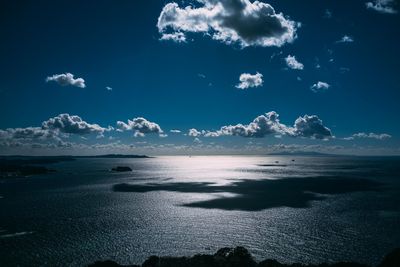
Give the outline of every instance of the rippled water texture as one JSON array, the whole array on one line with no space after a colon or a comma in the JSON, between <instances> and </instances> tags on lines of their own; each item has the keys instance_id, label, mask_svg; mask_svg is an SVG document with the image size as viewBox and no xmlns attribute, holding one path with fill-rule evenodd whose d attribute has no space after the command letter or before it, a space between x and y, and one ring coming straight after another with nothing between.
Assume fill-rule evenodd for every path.
<instances>
[{"instance_id":1,"label":"rippled water texture","mask_svg":"<svg viewBox=\"0 0 400 267\"><path fill-rule=\"evenodd\" d=\"M82 159L50 165L57 173L16 179L4 179L0 181L0 266L80 266L101 259L112 259L122 263L140 263L150 255L192 255L198 253L214 253L219 247L245 245L257 259L272 258L288 263L292 262L315 263L325 261L355 261L371 264L377 264L383 255L400 244L400 158L302 157L277 157L203 156L199 157L162 157L146 159ZM121 173L109 171L114 166L130 166L134 171Z\"/></svg>"}]
</instances>

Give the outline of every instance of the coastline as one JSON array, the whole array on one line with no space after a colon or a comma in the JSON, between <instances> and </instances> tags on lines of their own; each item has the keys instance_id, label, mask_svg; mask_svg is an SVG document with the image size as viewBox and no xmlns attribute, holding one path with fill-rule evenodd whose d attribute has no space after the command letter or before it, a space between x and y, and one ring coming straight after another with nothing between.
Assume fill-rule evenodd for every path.
<instances>
[{"instance_id":1,"label":"coastline","mask_svg":"<svg viewBox=\"0 0 400 267\"><path fill-rule=\"evenodd\" d=\"M151 256L140 265L121 265L116 262L110 260L102 261L97 261L93 264L89 264L88 267L374 267L368 265L352 262L323 263L317 264L305 264L299 263L285 264L273 259L266 259L259 262L255 261L250 253L246 248L242 247L230 248L226 247L220 249L214 254L197 254L191 257L165 257ZM376 267L400 267L400 248L396 248L385 256L381 262Z\"/></svg>"}]
</instances>

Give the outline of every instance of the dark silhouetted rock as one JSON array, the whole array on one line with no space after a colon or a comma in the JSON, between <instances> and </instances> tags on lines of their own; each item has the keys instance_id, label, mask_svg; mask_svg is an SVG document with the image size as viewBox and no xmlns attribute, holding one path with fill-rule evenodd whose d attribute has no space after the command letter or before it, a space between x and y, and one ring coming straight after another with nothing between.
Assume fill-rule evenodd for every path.
<instances>
[{"instance_id":1,"label":"dark silhouetted rock","mask_svg":"<svg viewBox=\"0 0 400 267\"><path fill-rule=\"evenodd\" d=\"M123 166L116 166L118 167L112 168L112 171L123 172L128 172L133 170L129 167Z\"/></svg>"},{"instance_id":2,"label":"dark silhouetted rock","mask_svg":"<svg viewBox=\"0 0 400 267\"><path fill-rule=\"evenodd\" d=\"M381 263L378 267L399 267L400 265L400 248L396 248L396 249L391 252L392 253L387 254Z\"/></svg>"},{"instance_id":3,"label":"dark silhouetted rock","mask_svg":"<svg viewBox=\"0 0 400 267\"><path fill-rule=\"evenodd\" d=\"M258 264L259 267L283 267L286 266L282 264L275 260L269 259L263 261Z\"/></svg>"},{"instance_id":4,"label":"dark silhouetted rock","mask_svg":"<svg viewBox=\"0 0 400 267\"><path fill-rule=\"evenodd\" d=\"M370 267L367 265L351 262L338 262L340 263L335 263L330 265L326 265L327 266L332 267ZM324 267L325 265L321 264L322 265L316 265L319 267Z\"/></svg>"},{"instance_id":5,"label":"dark silhouetted rock","mask_svg":"<svg viewBox=\"0 0 400 267\"><path fill-rule=\"evenodd\" d=\"M119 267L123 266L113 261L109 260L105 261L97 261L94 263L87 266L89 267Z\"/></svg>"},{"instance_id":6,"label":"dark silhouetted rock","mask_svg":"<svg viewBox=\"0 0 400 267\"><path fill-rule=\"evenodd\" d=\"M317 265L310 264L306 265L298 263L286 264L281 263L275 260L269 259L264 260L259 263L255 262L250 253L243 247L237 247L235 248L221 248L213 255L198 254L191 257L165 257L151 256L140 266L143 267L370 267L367 265L350 262L342 262L330 264L326 263L317 264ZM400 247L387 255L378 267L400 267ZM118 263L111 261L98 261L88 267L140 267L139 265L119 265Z\"/></svg>"}]
</instances>

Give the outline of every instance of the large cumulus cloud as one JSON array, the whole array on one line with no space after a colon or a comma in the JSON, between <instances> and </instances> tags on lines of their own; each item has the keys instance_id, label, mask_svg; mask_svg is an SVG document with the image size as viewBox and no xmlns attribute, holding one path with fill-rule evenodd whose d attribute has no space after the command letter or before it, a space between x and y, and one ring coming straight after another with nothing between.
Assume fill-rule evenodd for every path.
<instances>
[{"instance_id":1,"label":"large cumulus cloud","mask_svg":"<svg viewBox=\"0 0 400 267\"><path fill-rule=\"evenodd\" d=\"M66 113L64 114L59 114L58 116L51 118L46 121L42 122L42 128L45 129L53 130L69 134L76 134L81 135L93 133L102 134L109 128L104 128L97 124L91 124L85 121L80 117L76 115L70 115Z\"/></svg>"},{"instance_id":2,"label":"large cumulus cloud","mask_svg":"<svg viewBox=\"0 0 400 267\"><path fill-rule=\"evenodd\" d=\"M273 7L266 3L258 1L252 2L248 0L197 0L198 6L188 6L181 8L176 2L169 3L164 6L159 16L157 26L163 40L174 40L179 42L186 41L185 34L189 32L196 33L202 33L226 44L238 43L241 47L254 46L281 46L286 43L291 43L296 37L296 32L297 28L300 24L293 21L286 17L281 13L277 13Z\"/></svg>"},{"instance_id":3,"label":"large cumulus cloud","mask_svg":"<svg viewBox=\"0 0 400 267\"><path fill-rule=\"evenodd\" d=\"M42 122L40 127L10 128L4 130L0 130L0 147L17 147L28 146L33 148L46 147L48 148L53 147L60 147L59 144L64 142L61 138L68 138L71 134L82 135L93 133L99 134L97 136L103 136L104 131L109 131L113 128L104 128L96 124L90 124L80 118L79 116L66 114L61 114Z\"/></svg>"},{"instance_id":4,"label":"large cumulus cloud","mask_svg":"<svg viewBox=\"0 0 400 267\"><path fill-rule=\"evenodd\" d=\"M294 136L309 137L319 139L325 139L332 136L331 130L325 126L323 125L322 121L318 116L314 115L308 116L310 115L306 115L302 117L300 117L295 121L294 126Z\"/></svg>"},{"instance_id":5,"label":"large cumulus cloud","mask_svg":"<svg viewBox=\"0 0 400 267\"><path fill-rule=\"evenodd\" d=\"M297 118L293 126L288 126L280 122L279 114L274 111L272 111L257 117L248 124L241 124L222 126L219 130L213 131L207 131L205 130L199 131L195 129L191 129L192 133L196 132L196 136L202 135L206 137L232 136L251 137L261 138L270 135L285 135L293 137L301 137L317 139L327 139L333 136L330 129L323 125L322 120L315 115L307 115Z\"/></svg>"},{"instance_id":6,"label":"large cumulus cloud","mask_svg":"<svg viewBox=\"0 0 400 267\"><path fill-rule=\"evenodd\" d=\"M138 117L131 120L130 121L129 119L127 123L121 121L117 121L117 126L120 131L122 131L131 130L135 132L135 136L143 136L146 134L151 133L155 133L161 135L159 136L164 136L163 131L159 125L157 123L149 121L146 119L142 117Z\"/></svg>"},{"instance_id":7,"label":"large cumulus cloud","mask_svg":"<svg viewBox=\"0 0 400 267\"><path fill-rule=\"evenodd\" d=\"M96 124L91 124L81 119L79 116L66 114L61 114L42 122L42 126L38 127L12 128L8 128L4 130L0 130L0 143L4 146L14 146L17 144L23 145L30 144L37 144L35 142L61 142L63 137L67 137L71 134L82 135L93 133L99 134L97 136L102 136L105 131L109 131L113 128L104 128Z\"/></svg>"}]
</instances>

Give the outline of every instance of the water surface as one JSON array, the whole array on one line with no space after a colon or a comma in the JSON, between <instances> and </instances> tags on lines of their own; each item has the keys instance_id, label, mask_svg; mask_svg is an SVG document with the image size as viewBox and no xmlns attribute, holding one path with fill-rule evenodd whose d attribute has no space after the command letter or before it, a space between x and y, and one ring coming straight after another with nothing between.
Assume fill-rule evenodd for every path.
<instances>
[{"instance_id":1,"label":"water surface","mask_svg":"<svg viewBox=\"0 0 400 267\"><path fill-rule=\"evenodd\" d=\"M272 258L288 263L294 262L315 263L326 261L355 261L376 265L388 251L400 245L400 158L335 157L243 156L200 156L196 157L161 157L145 159L82 159L50 165L57 173L14 179L0 180L0 265L11 266L80 266L102 259L112 259L124 264L141 262L152 254L181 256L199 253L214 253L219 247L245 245L257 259ZM114 166L130 166L134 171L121 173L109 171Z\"/></svg>"}]
</instances>

